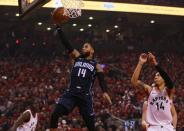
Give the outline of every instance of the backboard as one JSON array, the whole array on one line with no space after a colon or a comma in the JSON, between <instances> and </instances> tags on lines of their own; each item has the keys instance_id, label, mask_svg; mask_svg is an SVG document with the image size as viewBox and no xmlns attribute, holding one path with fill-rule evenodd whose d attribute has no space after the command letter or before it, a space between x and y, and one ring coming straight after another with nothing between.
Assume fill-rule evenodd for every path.
<instances>
[{"instance_id":1,"label":"backboard","mask_svg":"<svg viewBox=\"0 0 184 131\"><path fill-rule=\"evenodd\" d=\"M20 17L23 18L28 15L31 14L32 11L44 5L45 4L51 0L18 0L19 10Z\"/></svg>"}]
</instances>

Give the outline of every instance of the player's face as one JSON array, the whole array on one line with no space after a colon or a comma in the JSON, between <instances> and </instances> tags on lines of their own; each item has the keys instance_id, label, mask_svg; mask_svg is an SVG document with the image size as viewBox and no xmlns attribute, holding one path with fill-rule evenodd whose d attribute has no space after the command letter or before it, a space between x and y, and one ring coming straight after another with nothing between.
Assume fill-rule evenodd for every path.
<instances>
[{"instance_id":1,"label":"player's face","mask_svg":"<svg viewBox=\"0 0 184 131\"><path fill-rule=\"evenodd\" d=\"M163 78L162 78L158 72L155 74L154 82L155 80L155 82L158 86L163 84L164 82Z\"/></svg>"},{"instance_id":2,"label":"player's face","mask_svg":"<svg viewBox=\"0 0 184 131\"><path fill-rule=\"evenodd\" d=\"M85 43L82 48L82 51L83 55L89 56L89 55L93 54L94 50L93 49L89 43Z\"/></svg>"}]
</instances>

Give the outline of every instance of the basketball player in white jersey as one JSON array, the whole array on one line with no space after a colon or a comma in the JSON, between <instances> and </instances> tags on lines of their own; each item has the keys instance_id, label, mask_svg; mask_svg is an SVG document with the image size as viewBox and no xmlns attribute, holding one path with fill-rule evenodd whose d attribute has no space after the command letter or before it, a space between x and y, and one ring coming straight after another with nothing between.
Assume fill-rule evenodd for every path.
<instances>
[{"instance_id":1,"label":"basketball player in white jersey","mask_svg":"<svg viewBox=\"0 0 184 131\"><path fill-rule=\"evenodd\" d=\"M139 61L131 79L132 84L137 88L144 89L147 93L149 95L148 102L146 117L146 122L147 122L149 126L147 130L148 131L173 131L176 129L175 128L172 124L173 119L172 116L171 112L171 108L174 92L174 87L173 83L167 74L158 64L155 57L152 53L148 52L150 53L146 54L144 53L140 55L139 60ZM150 86L146 84L139 80L139 76L143 65L147 62L148 59L154 65L157 72L155 76L154 81L155 84L152 86Z\"/></svg>"},{"instance_id":2,"label":"basketball player in white jersey","mask_svg":"<svg viewBox=\"0 0 184 131\"><path fill-rule=\"evenodd\" d=\"M144 131L148 131L147 130L149 126L149 125L146 121L147 117L146 119L147 108L148 104L146 100L143 105L142 112L142 120L141 125L142 123L142 128ZM172 104L171 111L173 119L172 123L175 128L176 128L177 122L177 115L174 104Z\"/></svg>"},{"instance_id":3,"label":"basketball player in white jersey","mask_svg":"<svg viewBox=\"0 0 184 131\"><path fill-rule=\"evenodd\" d=\"M11 131L36 131L36 127L38 122L38 113L36 113L36 109L35 111L32 107L32 109L29 109L23 112L15 122L13 126L10 130Z\"/></svg>"}]
</instances>

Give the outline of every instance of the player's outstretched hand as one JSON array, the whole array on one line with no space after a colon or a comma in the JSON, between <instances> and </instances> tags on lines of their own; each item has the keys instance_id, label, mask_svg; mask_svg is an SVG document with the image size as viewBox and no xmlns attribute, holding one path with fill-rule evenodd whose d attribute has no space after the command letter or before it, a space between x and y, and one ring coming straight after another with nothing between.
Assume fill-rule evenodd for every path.
<instances>
[{"instance_id":1,"label":"player's outstretched hand","mask_svg":"<svg viewBox=\"0 0 184 131\"><path fill-rule=\"evenodd\" d=\"M103 98L107 100L110 105L112 105L112 102L110 96L109 97L108 93L104 92L106 93L103 93Z\"/></svg>"},{"instance_id":2,"label":"player's outstretched hand","mask_svg":"<svg viewBox=\"0 0 184 131\"><path fill-rule=\"evenodd\" d=\"M139 62L142 64L146 63L148 58L148 55L146 53L142 53L139 58Z\"/></svg>"},{"instance_id":3,"label":"player's outstretched hand","mask_svg":"<svg viewBox=\"0 0 184 131\"><path fill-rule=\"evenodd\" d=\"M148 58L150 63L156 66L158 63L155 56L150 52L148 52Z\"/></svg>"}]
</instances>

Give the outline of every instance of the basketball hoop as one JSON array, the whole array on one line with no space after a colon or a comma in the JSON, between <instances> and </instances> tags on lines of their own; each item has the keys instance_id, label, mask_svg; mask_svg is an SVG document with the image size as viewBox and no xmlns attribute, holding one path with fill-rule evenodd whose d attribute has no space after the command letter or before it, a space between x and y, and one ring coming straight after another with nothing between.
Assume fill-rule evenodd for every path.
<instances>
[{"instance_id":1,"label":"basketball hoop","mask_svg":"<svg viewBox=\"0 0 184 131\"><path fill-rule=\"evenodd\" d=\"M64 8L64 15L65 15L71 18L76 18L80 16L81 16L82 12L81 9L84 5L83 0L61 0Z\"/></svg>"}]
</instances>

